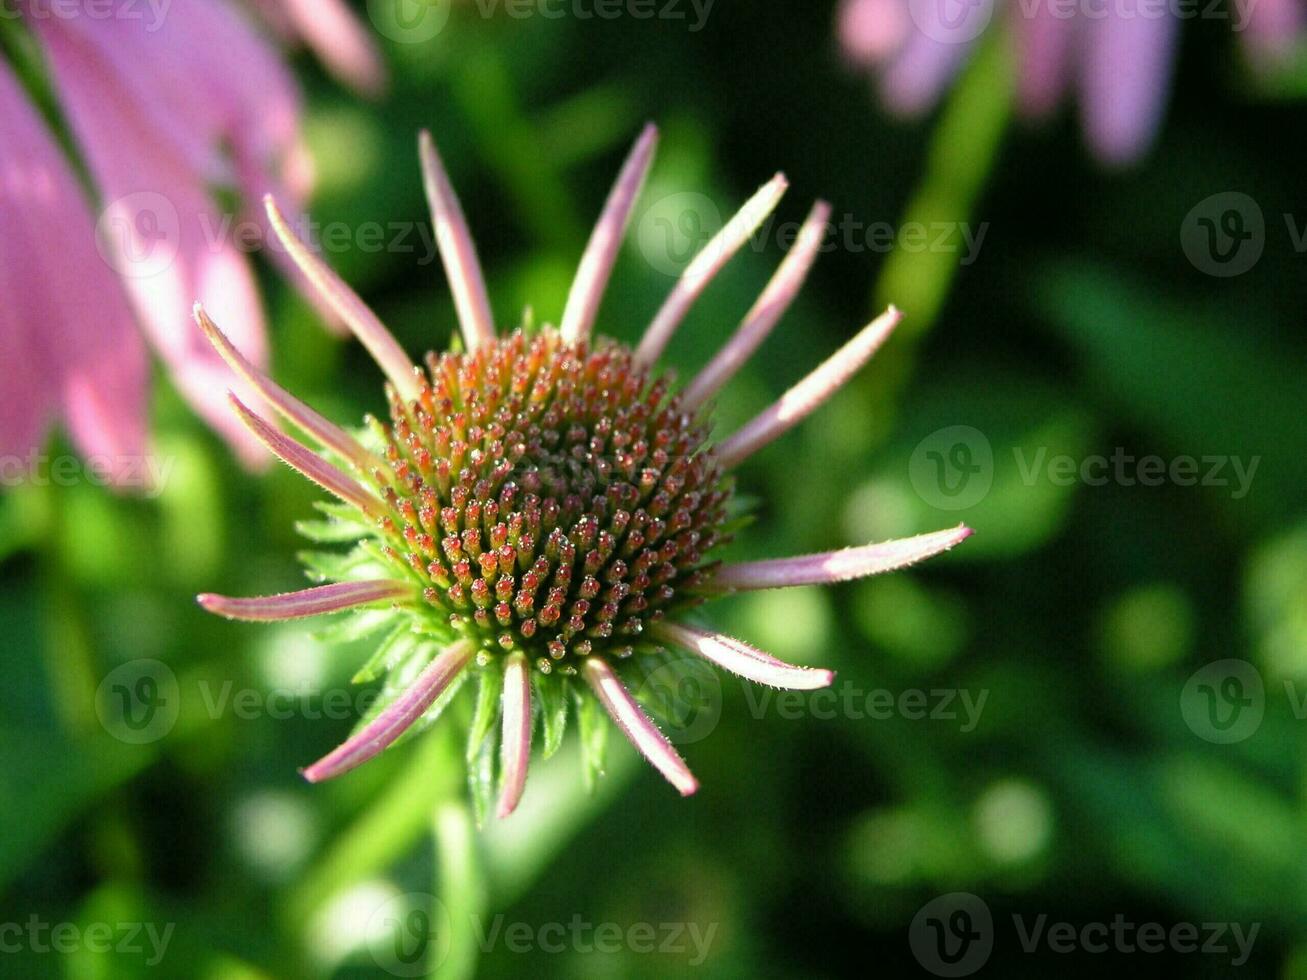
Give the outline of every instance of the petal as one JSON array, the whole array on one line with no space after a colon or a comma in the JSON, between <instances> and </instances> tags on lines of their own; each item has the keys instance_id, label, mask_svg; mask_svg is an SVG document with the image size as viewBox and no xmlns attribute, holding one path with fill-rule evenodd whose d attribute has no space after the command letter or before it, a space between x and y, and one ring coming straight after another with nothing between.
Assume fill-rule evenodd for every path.
<instances>
[{"instance_id":1,"label":"petal","mask_svg":"<svg viewBox=\"0 0 1307 980\"><path fill-rule=\"evenodd\" d=\"M1087 26L1081 82L1081 108L1087 139L1095 154L1106 164L1125 164L1137 158L1150 146L1160 122L1168 93L1179 20L1168 11L1162 16L1128 15L1116 8Z\"/></svg>"},{"instance_id":2,"label":"petal","mask_svg":"<svg viewBox=\"0 0 1307 980\"><path fill-rule=\"evenodd\" d=\"M333 308L368 351L399 393L407 400L416 399L419 390L414 364L386 327L367 305L324 261L317 256L289 225L274 199L269 194L264 201L267 214L275 233L291 257L321 295Z\"/></svg>"},{"instance_id":3,"label":"petal","mask_svg":"<svg viewBox=\"0 0 1307 980\"><path fill-rule=\"evenodd\" d=\"M908 31L907 38L901 49L884 71L881 80L881 89L885 102L892 111L902 115L916 115L929 109L938 99L942 91L952 80L970 54L972 45L963 40L947 41L935 40L919 28ZM947 0L951 3L962 3L966 0Z\"/></svg>"},{"instance_id":4,"label":"petal","mask_svg":"<svg viewBox=\"0 0 1307 980\"><path fill-rule=\"evenodd\" d=\"M262 443L281 460L324 489L357 508L370 518L379 519L386 515L385 505L350 477L297 442L277 430L248 408L233 394L229 394L229 400L241 420Z\"/></svg>"},{"instance_id":5,"label":"petal","mask_svg":"<svg viewBox=\"0 0 1307 980\"><path fill-rule=\"evenodd\" d=\"M204 334L231 368L263 397L265 401L302 430L312 436L323 446L331 449L365 472L384 467L384 462L367 450L351 435L281 388L244 357L208 316L201 303L194 306L194 317Z\"/></svg>"},{"instance_id":6,"label":"petal","mask_svg":"<svg viewBox=\"0 0 1307 980\"><path fill-rule=\"evenodd\" d=\"M237 598L208 593L197 596L197 601L206 611L232 619L263 622L295 619L337 612L375 603L414 597L415 588L411 583L395 580L367 581L334 583L279 595Z\"/></svg>"},{"instance_id":7,"label":"petal","mask_svg":"<svg viewBox=\"0 0 1307 980\"><path fill-rule=\"evenodd\" d=\"M901 319L901 313L891 306L838 351L791 389L775 404L762 412L718 446L717 452L723 467L731 467L776 438L807 416L847 382L877 350Z\"/></svg>"},{"instance_id":8,"label":"petal","mask_svg":"<svg viewBox=\"0 0 1307 980\"><path fill-rule=\"evenodd\" d=\"M474 242L469 231L459 202L430 133L424 130L419 136L419 148L425 189L431 211L438 246L449 283L465 343L470 352L495 340L494 320Z\"/></svg>"},{"instance_id":9,"label":"petal","mask_svg":"<svg viewBox=\"0 0 1307 980\"><path fill-rule=\"evenodd\" d=\"M913 26L908 10L908 4L902 0L842 0L837 12L837 33L844 55L856 66L873 67L883 62L902 46Z\"/></svg>"},{"instance_id":10,"label":"petal","mask_svg":"<svg viewBox=\"0 0 1307 980\"><path fill-rule=\"evenodd\" d=\"M416 721L467 665L472 655L472 644L467 641L460 641L436 657L407 690L371 722L335 750L303 771L306 780L315 783L338 776L355 768L379 754L396 740Z\"/></svg>"},{"instance_id":11,"label":"petal","mask_svg":"<svg viewBox=\"0 0 1307 980\"><path fill-rule=\"evenodd\" d=\"M1051 4L1040 3L1034 10L1015 18L1014 32L1017 49L1018 79L1018 97L1022 110L1029 116L1042 116L1053 110L1061 99L1070 73L1072 48L1077 33L1083 25L1074 18L1061 16Z\"/></svg>"},{"instance_id":12,"label":"petal","mask_svg":"<svg viewBox=\"0 0 1307 980\"><path fill-rule=\"evenodd\" d=\"M285 12L299 36L308 44L333 74L360 92L372 96L379 95L386 87L386 73L373 39L341 0L283 0Z\"/></svg>"},{"instance_id":13,"label":"petal","mask_svg":"<svg viewBox=\"0 0 1307 980\"><path fill-rule=\"evenodd\" d=\"M497 812L499 818L506 818L516 809L524 790L531 751L532 721L529 669L524 655L517 651L505 661L502 701L503 705L503 726L501 752L502 786Z\"/></svg>"},{"instance_id":14,"label":"petal","mask_svg":"<svg viewBox=\"0 0 1307 980\"><path fill-rule=\"evenodd\" d=\"M951 549L974 533L970 527L960 527L928 533L908 538L795 557L727 565L719 569L712 580L716 587L733 590L763 589L835 583L900 569Z\"/></svg>"},{"instance_id":15,"label":"petal","mask_svg":"<svg viewBox=\"0 0 1307 980\"><path fill-rule=\"evenodd\" d=\"M799 233L797 240L756 302L728 342L700 372L682 394L682 404L691 411L714 394L738 371L767 336L798 294L823 242L831 209L827 202L817 201Z\"/></svg>"},{"instance_id":16,"label":"petal","mask_svg":"<svg viewBox=\"0 0 1307 980\"><path fill-rule=\"evenodd\" d=\"M133 466L146 452L148 366L145 351L124 292L95 248L94 224L77 179L6 65L0 63L0 229L0 278L4 283L4 308L0 313L0 341L5 367L0 385L0 449L5 455L25 453L37 447L56 399L61 399L74 442L84 456L104 458L111 481L122 486L140 467Z\"/></svg>"},{"instance_id":17,"label":"petal","mask_svg":"<svg viewBox=\"0 0 1307 980\"><path fill-rule=\"evenodd\" d=\"M696 653L713 663L746 679L774 687L795 690L812 690L827 687L833 682L834 674L828 670L791 665L743 642L723 634L710 632L679 624L660 622L654 626L652 632L666 641Z\"/></svg>"},{"instance_id":18,"label":"petal","mask_svg":"<svg viewBox=\"0 0 1307 980\"><path fill-rule=\"evenodd\" d=\"M257 365L266 359L263 320L254 280L248 261L222 229L218 211L201 180L134 102L121 96L121 81L95 48L82 41L64 17L35 20L33 26L46 51L57 93L98 187L108 205L99 222L101 253L121 276L144 330L170 369L174 381L191 404L253 465L263 463L263 454L221 403L231 373L191 321L190 310L197 298L232 331L233 342Z\"/></svg>"},{"instance_id":19,"label":"petal","mask_svg":"<svg viewBox=\"0 0 1307 980\"><path fill-rule=\"evenodd\" d=\"M695 301L719 271L746 243L760 225L775 208L788 186L785 176L779 173L757 191L713 237L691 261L644 334L635 354L637 362L648 366L656 362L676 329Z\"/></svg>"},{"instance_id":20,"label":"petal","mask_svg":"<svg viewBox=\"0 0 1307 980\"><path fill-rule=\"evenodd\" d=\"M586 679L608 714L638 751L684 796L692 795L698 788L698 783L683 759L663 734L638 705L607 663L596 657L589 657L582 668Z\"/></svg>"},{"instance_id":21,"label":"petal","mask_svg":"<svg viewBox=\"0 0 1307 980\"><path fill-rule=\"evenodd\" d=\"M652 163L658 137L657 127L649 123L641 133L621 169L587 245L571 288L560 325L560 332L565 343L574 344L588 338L636 202Z\"/></svg>"}]
</instances>

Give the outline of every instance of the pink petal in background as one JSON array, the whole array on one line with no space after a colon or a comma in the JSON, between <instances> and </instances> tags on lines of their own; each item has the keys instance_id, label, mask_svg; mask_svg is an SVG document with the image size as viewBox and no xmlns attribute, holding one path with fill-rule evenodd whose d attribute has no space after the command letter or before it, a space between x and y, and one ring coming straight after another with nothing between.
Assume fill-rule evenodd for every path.
<instances>
[{"instance_id":1,"label":"pink petal in background","mask_svg":"<svg viewBox=\"0 0 1307 980\"><path fill-rule=\"evenodd\" d=\"M55 88L108 208L101 223L103 253L122 275L146 333L165 362L178 388L208 423L225 436L248 466L266 465L266 454L228 411L224 395L228 387L245 390L191 321L190 311L197 298L225 327L234 344L256 365L266 360L263 318L249 261L222 228L218 212L204 182L172 144L161 138L151 116L117 96L118 73L97 48L66 27L66 21L52 18L33 22L49 58Z\"/></svg>"},{"instance_id":2,"label":"pink petal in background","mask_svg":"<svg viewBox=\"0 0 1307 980\"><path fill-rule=\"evenodd\" d=\"M1158 16L1136 11L1128 15L1112 7L1107 16L1087 22L1081 68L1080 99L1083 124L1090 147L1105 164L1125 164L1139 157L1150 145L1158 128L1168 95L1179 22L1167 9Z\"/></svg>"},{"instance_id":3,"label":"pink petal in background","mask_svg":"<svg viewBox=\"0 0 1307 980\"><path fill-rule=\"evenodd\" d=\"M0 176L0 277L4 284L4 309L0 313L0 343L6 367L0 385L0 450L28 452L38 444L54 399L59 397L75 445L83 455L108 457L110 476L117 484L141 471L130 458L145 454L148 365L127 301L113 274L97 252L90 210L66 160L7 68L0 64Z\"/></svg>"}]
</instances>

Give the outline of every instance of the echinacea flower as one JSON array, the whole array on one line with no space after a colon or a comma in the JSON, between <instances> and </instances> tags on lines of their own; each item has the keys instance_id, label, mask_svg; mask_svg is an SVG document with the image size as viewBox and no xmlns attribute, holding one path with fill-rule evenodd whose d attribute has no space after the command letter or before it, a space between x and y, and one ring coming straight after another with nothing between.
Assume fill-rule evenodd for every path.
<instances>
[{"instance_id":1,"label":"echinacea flower","mask_svg":"<svg viewBox=\"0 0 1307 980\"><path fill-rule=\"evenodd\" d=\"M0 279L7 283L0 332L6 365L26 365L0 375L0 455L19 458L39 447L55 413L54 394L62 392L63 414L79 451L120 461L145 452L148 371L143 346L132 332L139 323L184 397L252 464L263 461L262 451L214 395L230 374L191 322L190 307L196 296L239 328L241 347L255 363L264 361L264 325L255 279L248 257L225 225L214 191L228 187L254 203L269 189L298 204L307 193L312 177L301 137L298 87L274 48L229 0L196 0L164 6L79 0L23 0L18 6L77 154L89 173L103 210L97 222L61 151L19 79L38 70L35 56L21 76L0 60L0 184L0 212L6 239L0 246ZM384 77L366 36L338 0L299 0L281 7L283 26L297 28L343 76L372 91Z\"/></svg>"},{"instance_id":2,"label":"echinacea flower","mask_svg":"<svg viewBox=\"0 0 1307 980\"><path fill-rule=\"evenodd\" d=\"M909 116L929 109L958 72L983 34L999 25L998 15L1006 15L1013 37L1019 111L1028 118L1041 118L1055 110L1071 87L1076 89L1085 136L1094 154L1106 164L1133 162L1148 149L1160 124L1169 88L1180 20L1169 6L1079 0L1071 4L1052 0L843 0L838 15L837 33L845 54L856 66L875 71L883 101L891 111Z\"/></svg>"},{"instance_id":3,"label":"echinacea flower","mask_svg":"<svg viewBox=\"0 0 1307 980\"><path fill-rule=\"evenodd\" d=\"M890 307L769 408L725 438L713 438L710 401L772 329L794 298L819 248L830 208L819 201L777 272L722 350L682 389L656 368L664 346L706 285L773 210L786 186L781 174L763 186L692 260L635 348L591 335L603 293L654 152L658 132L650 125L640 136L615 182L579 266L559 325L497 332L473 241L434 144L424 132L420 144L425 186L466 349L425 356L425 369L416 366L374 314L288 227L275 201L267 199L269 217L291 256L368 349L388 379L389 424L372 419L359 437L325 419L258 371L197 304L196 321L229 364L264 400L322 448L318 454L277 429L233 395L237 415L272 452L344 503L321 506L332 520L301 526L316 541L360 541L347 555L313 557L312 569L327 583L294 593L250 598L199 595L203 608L233 619L271 622L347 610L379 611L390 631L356 681L387 675L377 702L347 742L303 771L313 783L347 772L436 718L465 681L478 680L467 758L479 813L488 810L498 757L499 816L511 814L523 793L538 715L545 756L557 749L571 704L587 747L602 709L647 760L684 796L699 787L686 762L632 694L637 668L665 661L677 649L758 683L804 691L830 685L831 671L794 665L691 620L692 609L717 593L837 582L901 568L951 548L972 533L962 526L916 537L806 556L724 565L711 556L732 534L732 468L812 413L871 357L901 319Z\"/></svg>"}]
</instances>

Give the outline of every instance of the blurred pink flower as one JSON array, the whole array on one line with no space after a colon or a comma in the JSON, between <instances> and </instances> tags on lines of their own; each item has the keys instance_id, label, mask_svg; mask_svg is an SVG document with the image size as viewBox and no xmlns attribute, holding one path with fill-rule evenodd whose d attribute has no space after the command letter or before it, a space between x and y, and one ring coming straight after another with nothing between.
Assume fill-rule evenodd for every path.
<instances>
[{"instance_id":1,"label":"blurred pink flower","mask_svg":"<svg viewBox=\"0 0 1307 980\"><path fill-rule=\"evenodd\" d=\"M196 0L160 7L137 4L119 10L91 0L76 3L24 0L18 6L46 61L57 106L103 207L96 222L66 160L10 70L0 64L0 116L4 124L0 153L1 280L19 301L0 312L0 346L7 364L27 364L27 371L7 370L0 382L0 453L18 455L40 446L55 410L53 391L61 392L63 414L81 453L140 454L145 450L147 370L132 313L184 397L226 439L249 466L264 460L246 429L231 420L223 392L235 383L229 370L196 329L189 314L196 296L240 325L242 349L257 363L265 360L264 322L253 269L213 193L217 187L238 190L243 210L235 219L265 223L257 200L270 191L301 204L313 178L301 137L299 88L277 51L228 0ZM373 92L384 82L375 51L339 0L298 0L281 6L276 27L307 40L342 78Z\"/></svg>"},{"instance_id":2,"label":"blurred pink flower","mask_svg":"<svg viewBox=\"0 0 1307 980\"><path fill-rule=\"evenodd\" d=\"M1251 0L1243 40L1246 51L1256 69L1263 70L1274 68L1287 62L1294 53L1301 48L1304 40L1304 29L1307 25L1307 4L1302 0Z\"/></svg>"},{"instance_id":3,"label":"blurred pink flower","mask_svg":"<svg viewBox=\"0 0 1307 980\"><path fill-rule=\"evenodd\" d=\"M1009 18L1016 53L1018 106L1027 118L1043 117L1058 107L1068 88L1076 89L1086 139L1098 159L1111 164L1129 163L1148 149L1159 125L1169 88L1179 21L1169 6L1092 0L1012 0L1002 10ZM883 101L894 111L909 115L927 110L951 81L995 16L995 0L842 0L837 30L845 54L859 67L876 71Z\"/></svg>"}]
</instances>

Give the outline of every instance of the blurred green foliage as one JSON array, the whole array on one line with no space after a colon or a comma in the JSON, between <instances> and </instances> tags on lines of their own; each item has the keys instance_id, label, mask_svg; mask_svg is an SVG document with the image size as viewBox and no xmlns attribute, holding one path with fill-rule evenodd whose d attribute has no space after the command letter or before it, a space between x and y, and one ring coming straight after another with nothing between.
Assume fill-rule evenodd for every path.
<instances>
[{"instance_id":1,"label":"blurred green foliage","mask_svg":"<svg viewBox=\"0 0 1307 980\"><path fill-rule=\"evenodd\" d=\"M890 122L836 55L829 6L717 5L701 33L671 21L484 18L468 3L426 44L387 43L394 87L381 104L360 104L301 63L319 182L314 218L351 226L425 219L414 134L434 129L478 239L499 321L558 318L576 260L627 143L646 117L663 126L661 153L636 218L673 193L700 192L725 213L780 167L792 183L778 220L799 221L817 195L855 222L986 224L973 264L950 252L835 248L822 257L803 296L750 366L719 398L723 429L745 420L850 335L885 300L907 310L905 330L846 392L741 469L741 490L759 501L759 520L732 549L740 557L790 554L970 523L978 534L949 556L882 580L727 599L712 614L723 627L799 662L829 665L862 700L829 716L724 678L712 736L683 746L704 790L683 802L617 738L597 794L585 793L575 742L533 771L521 812L480 832L470 822L456 719L338 782L311 788L296 773L349 731L353 710L327 718L318 692L343 689L369 652L368 642L328 643L303 625L272 629L222 622L195 608L197 589L250 594L297 586L295 523L320 495L283 467L245 474L158 378L158 449L176 465L157 499L119 499L91 486L12 488L1 499L0 923L172 925L162 965L139 953L0 951L3 976L248 978L409 976L398 932L420 924L443 974L496 977L833 976L919 972L908 938L916 910L944 892L974 892L992 909L996 936L988 975L1100 975L1105 957L1023 952L1012 920L1260 923L1248 975L1307 977L1307 815L1302 744L1307 709L1307 414L1304 410L1306 277L1282 216L1301 212L1301 166L1281 135L1302 127L1303 75L1280 78L1282 100L1232 71L1210 71L1233 43L1217 26L1195 23L1187 34L1170 114L1154 155L1131 172L1100 173L1083 156L1069 118L1034 131L1010 122L1008 49L997 42L982 50L935 119ZM264 267L278 380L345 423L382 408L379 375L360 349L327 336L303 302ZM455 319L441 269L418 251L347 249L330 257L413 353L447 345ZM1247 193L1267 215L1265 253L1242 277L1205 276L1180 247L1185 216L1211 193ZM668 355L686 373L703 363L747 308L783 251L771 240L735 261L684 323ZM1109 457L1257 457L1248 487L1054 478L1033 459ZM177 715L163 736L132 744L98 720L111 673L156 660L176 678ZM975 429L992 452L989 490L967 504L922 489L922 446L953 425ZM1203 720L1194 672L1219 660L1246 661L1262 685L1260 725L1231 742ZM599 329L631 342L673 281L638 249L636 228L619 260ZM1228 976L1230 957L1172 951L1109 957L1126 975ZM587 952L594 935L546 949L574 919L621 928L618 952ZM631 926L682 923L677 953L644 952ZM896 706L871 716L865 695L879 690ZM930 716L939 692L951 692L952 718Z\"/></svg>"}]
</instances>

